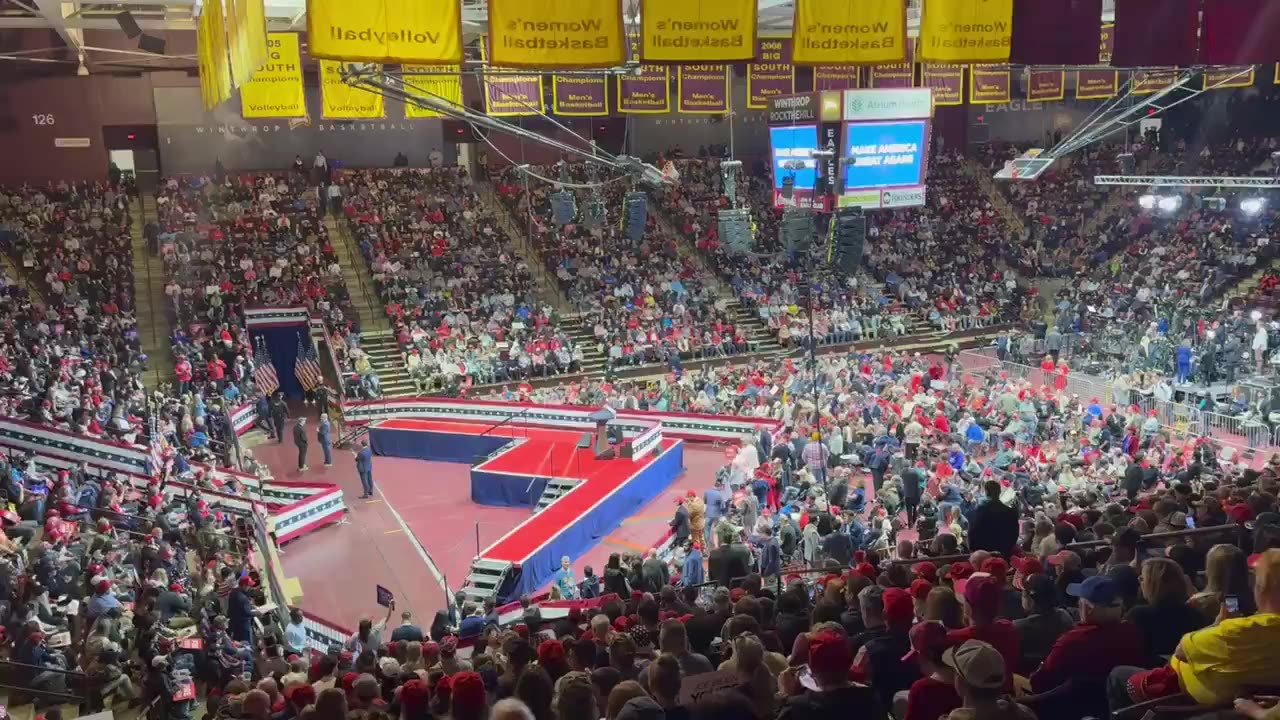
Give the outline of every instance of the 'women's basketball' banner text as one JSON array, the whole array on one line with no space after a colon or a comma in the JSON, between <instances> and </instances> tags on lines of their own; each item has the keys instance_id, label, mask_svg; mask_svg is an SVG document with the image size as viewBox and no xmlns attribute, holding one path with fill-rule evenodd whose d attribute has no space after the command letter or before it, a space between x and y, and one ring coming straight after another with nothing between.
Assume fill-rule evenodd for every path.
<instances>
[{"instance_id":1,"label":"'women's basketball' banner text","mask_svg":"<svg viewBox=\"0 0 1280 720\"><path fill-rule=\"evenodd\" d=\"M1013 0L925 0L916 54L921 61L947 63L1000 63L1009 61L1012 33Z\"/></svg>"},{"instance_id":2,"label":"'women's basketball' banner text","mask_svg":"<svg viewBox=\"0 0 1280 720\"><path fill-rule=\"evenodd\" d=\"M902 0L796 0L793 26L794 60L795 64L859 64L904 62L907 40L906 3Z\"/></svg>"},{"instance_id":3,"label":"'women's basketball' banner text","mask_svg":"<svg viewBox=\"0 0 1280 720\"><path fill-rule=\"evenodd\" d=\"M625 54L621 2L606 0L489 0L488 17L491 57L492 63L504 67L576 68L593 67L611 67L621 65Z\"/></svg>"},{"instance_id":4,"label":"'women's basketball' banner text","mask_svg":"<svg viewBox=\"0 0 1280 720\"><path fill-rule=\"evenodd\" d=\"M690 62L695 63L751 60L755 49L757 0L642 0L641 21L643 53L644 62Z\"/></svg>"}]
</instances>

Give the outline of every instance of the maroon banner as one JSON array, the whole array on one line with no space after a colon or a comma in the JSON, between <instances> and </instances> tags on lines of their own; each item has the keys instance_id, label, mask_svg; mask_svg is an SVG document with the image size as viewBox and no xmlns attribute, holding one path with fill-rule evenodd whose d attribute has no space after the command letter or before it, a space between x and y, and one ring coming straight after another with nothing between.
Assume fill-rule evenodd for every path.
<instances>
[{"instance_id":1,"label":"maroon banner","mask_svg":"<svg viewBox=\"0 0 1280 720\"><path fill-rule=\"evenodd\" d=\"M1218 90L1253 86L1255 79L1255 72L1252 65L1233 66L1206 68L1203 77L1203 88L1207 90L1211 89Z\"/></svg>"},{"instance_id":2,"label":"maroon banner","mask_svg":"<svg viewBox=\"0 0 1280 720\"><path fill-rule=\"evenodd\" d=\"M680 65L677 70L678 104L678 112L693 114L726 114L729 110L729 66L725 64L695 64L691 65Z\"/></svg>"},{"instance_id":3,"label":"maroon banner","mask_svg":"<svg viewBox=\"0 0 1280 720\"><path fill-rule=\"evenodd\" d=\"M1268 64L1280 60L1280 45L1275 39L1280 36L1280 9L1273 0L1205 0L1201 40L1201 63L1208 65Z\"/></svg>"},{"instance_id":4,"label":"maroon banner","mask_svg":"<svg viewBox=\"0 0 1280 720\"><path fill-rule=\"evenodd\" d=\"M485 96L485 104L486 114L493 116L509 116L538 115L544 112L542 77L538 74L521 75L511 74L486 74L483 81Z\"/></svg>"},{"instance_id":5,"label":"maroon banner","mask_svg":"<svg viewBox=\"0 0 1280 720\"><path fill-rule=\"evenodd\" d=\"M1057 101L1063 99L1065 94L1065 71L1060 70L1052 71L1039 71L1033 70L1028 73L1027 100L1031 102Z\"/></svg>"},{"instance_id":6,"label":"maroon banner","mask_svg":"<svg viewBox=\"0 0 1280 720\"><path fill-rule=\"evenodd\" d=\"M906 61L902 63L897 63L873 65L869 67L868 83L867 87L875 89L894 88L905 88L914 87L914 81L915 69L914 60L915 40L908 40L905 50Z\"/></svg>"},{"instance_id":7,"label":"maroon banner","mask_svg":"<svg viewBox=\"0 0 1280 720\"><path fill-rule=\"evenodd\" d=\"M1093 46L1089 39L1097 35L1102 11L1102 0L1014 0L1010 61L1014 64L1071 65L1094 64L1096 60Z\"/></svg>"},{"instance_id":8,"label":"maroon banner","mask_svg":"<svg viewBox=\"0 0 1280 720\"><path fill-rule=\"evenodd\" d=\"M1082 70L1077 72L1076 99L1103 99L1115 96L1118 89L1118 71L1110 70Z\"/></svg>"},{"instance_id":9,"label":"maroon banner","mask_svg":"<svg viewBox=\"0 0 1280 720\"><path fill-rule=\"evenodd\" d=\"M975 65L970 67L970 102L994 104L1007 103L1011 101L1011 84L1010 73L1007 68L993 69L993 66Z\"/></svg>"},{"instance_id":10,"label":"maroon banner","mask_svg":"<svg viewBox=\"0 0 1280 720\"><path fill-rule=\"evenodd\" d=\"M963 92L964 66L955 64L922 64L921 79L921 86L933 89L934 105L939 106L963 105Z\"/></svg>"},{"instance_id":11,"label":"maroon banner","mask_svg":"<svg viewBox=\"0 0 1280 720\"><path fill-rule=\"evenodd\" d=\"M619 113L628 114L652 114L669 112L670 108L669 66L641 64L636 74L618 74L616 92ZM628 60L638 59L640 55L640 39L636 36L629 36L628 41Z\"/></svg>"},{"instance_id":12,"label":"maroon banner","mask_svg":"<svg viewBox=\"0 0 1280 720\"><path fill-rule=\"evenodd\" d=\"M1198 64L1199 0L1115 0L1115 48L1112 64L1118 67L1186 66Z\"/></svg>"},{"instance_id":13,"label":"maroon banner","mask_svg":"<svg viewBox=\"0 0 1280 720\"><path fill-rule=\"evenodd\" d=\"M767 109L769 98L795 93L795 68L792 62L792 38L757 38L755 56L756 62L747 64L747 109Z\"/></svg>"},{"instance_id":14,"label":"maroon banner","mask_svg":"<svg viewBox=\"0 0 1280 720\"><path fill-rule=\"evenodd\" d=\"M860 66L854 65L836 65L832 66L813 66L813 83L815 91L830 90L857 89L861 87L860 80Z\"/></svg>"},{"instance_id":15,"label":"maroon banner","mask_svg":"<svg viewBox=\"0 0 1280 720\"><path fill-rule=\"evenodd\" d=\"M554 75L552 79L553 100L552 111L557 115L573 117L578 116L603 116L609 114L609 105L607 99L607 78L603 76L583 75Z\"/></svg>"},{"instance_id":16,"label":"maroon banner","mask_svg":"<svg viewBox=\"0 0 1280 720\"><path fill-rule=\"evenodd\" d=\"M1135 71L1130 82L1130 94L1139 95L1152 94L1168 87L1174 83L1178 75L1178 71L1174 69L1167 70Z\"/></svg>"}]
</instances>

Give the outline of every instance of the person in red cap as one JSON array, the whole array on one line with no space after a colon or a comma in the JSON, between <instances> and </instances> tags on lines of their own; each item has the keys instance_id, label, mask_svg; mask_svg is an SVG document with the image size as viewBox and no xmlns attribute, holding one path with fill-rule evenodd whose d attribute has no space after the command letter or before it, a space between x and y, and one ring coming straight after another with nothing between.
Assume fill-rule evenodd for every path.
<instances>
[{"instance_id":1,"label":"person in red cap","mask_svg":"<svg viewBox=\"0 0 1280 720\"><path fill-rule=\"evenodd\" d=\"M914 682L907 691L896 693L893 704L893 715L904 720L937 720L962 705L962 700L956 691L952 672L941 660L947 645L947 628L939 622L925 621L912 627L909 635L911 650L902 660L917 663L922 677Z\"/></svg>"},{"instance_id":2,"label":"person in red cap","mask_svg":"<svg viewBox=\"0 0 1280 720\"><path fill-rule=\"evenodd\" d=\"M851 683L849 676L852 661L847 638L840 630L824 629L809 635L807 673L801 668L789 667L779 675L780 690L787 696L776 716L776 720L830 720L835 717L844 720L878 720L886 716L873 690L868 686Z\"/></svg>"},{"instance_id":3,"label":"person in red cap","mask_svg":"<svg viewBox=\"0 0 1280 720\"><path fill-rule=\"evenodd\" d=\"M948 635L948 642L954 646L969 640L980 640L993 646L1005 660L1006 676L1006 689L1012 692L1012 675L1020 659L1020 644L1017 632L1011 621L999 617L1002 598L1002 588L991 575L984 573L975 573L968 578L955 581L956 592L963 600L967 627L950 631Z\"/></svg>"}]
</instances>

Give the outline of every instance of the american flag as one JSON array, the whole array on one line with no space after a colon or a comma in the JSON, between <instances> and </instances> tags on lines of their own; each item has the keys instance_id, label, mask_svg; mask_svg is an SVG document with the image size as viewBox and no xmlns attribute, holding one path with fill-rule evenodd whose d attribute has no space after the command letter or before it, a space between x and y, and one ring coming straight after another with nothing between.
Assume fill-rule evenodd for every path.
<instances>
[{"instance_id":1,"label":"american flag","mask_svg":"<svg viewBox=\"0 0 1280 720\"><path fill-rule=\"evenodd\" d=\"M259 338L257 342L254 357L256 367L253 373L254 383L261 392L267 395L273 394L279 387L278 377L264 342Z\"/></svg>"},{"instance_id":2,"label":"american flag","mask_svg":"<svg viewBox=\"0 0 1280 720\"><path fill-rule=\"evenodd\" d=\"M295 362L294 373L298 381L305 391L309 391L323 383L323 375L318 359L318 354L309 336L304 333L300 332L298 338L298 350Z\"/></svg>"}]
</instances>

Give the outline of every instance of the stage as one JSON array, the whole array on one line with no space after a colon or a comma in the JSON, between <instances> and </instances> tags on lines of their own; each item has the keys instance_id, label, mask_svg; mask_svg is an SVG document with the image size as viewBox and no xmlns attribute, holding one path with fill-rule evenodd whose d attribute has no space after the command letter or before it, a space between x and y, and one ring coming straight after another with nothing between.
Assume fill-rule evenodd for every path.
<instances>
[{"instance_id":1,"label":"stage","mask_svg":"<svg viewBox=\"0 0 1280 720\"><path fill-rule=\"evenodd\" d=\"M439 420L388 419L370 426L370 443L376 455L434 462L470 463L471 501L478 505L534 509L550 483L557 480L568 490L480 552L479 559L492 563L508 564L519 571L512 593L532 592L554 574L563 555L576 561L635 512L664 491L683 470L683 441L662 438L660 422L628 438L637 451L634 458L596 459L592 450L577 448L584 431Z\"/></svg>"}]
</instances>

